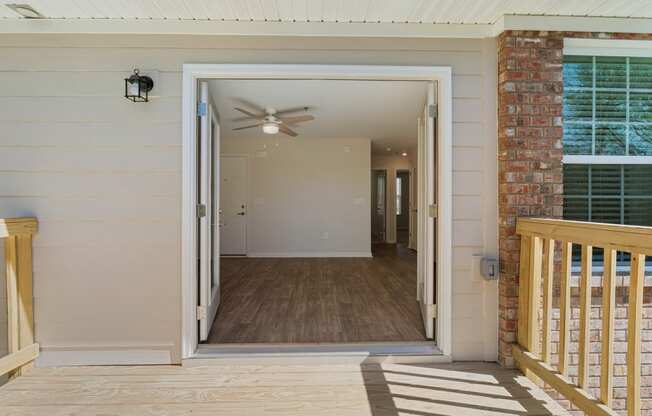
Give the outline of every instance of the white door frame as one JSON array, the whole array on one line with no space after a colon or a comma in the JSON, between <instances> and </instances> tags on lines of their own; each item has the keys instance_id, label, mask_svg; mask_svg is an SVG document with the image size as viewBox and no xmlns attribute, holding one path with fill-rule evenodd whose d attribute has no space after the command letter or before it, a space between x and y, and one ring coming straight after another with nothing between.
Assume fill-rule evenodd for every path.
<instances>
[{"instance_id":1,"label":"white door frame","mask_svg":"<svg viewBox=\"0 0 652 416\"><path fill-rule=\"evenodd\" d=\"M436 81L438 85L438 109L437 138L439 147L437 180L439 197L438 206L437 267L437 328L436 332L437 346L445 356L452 356L452 72L450 66L315 65L270 64L183 64L182 144L182 180L181 269L182 311L181 350L183 359L195 356L198 345L198 322L196 318L197 292L197 272L196 261L197 245L196 190L197 160L196 147L197 83L199 79L300 79L355 80L420 81Z\"/></svg>"}]
</instances>

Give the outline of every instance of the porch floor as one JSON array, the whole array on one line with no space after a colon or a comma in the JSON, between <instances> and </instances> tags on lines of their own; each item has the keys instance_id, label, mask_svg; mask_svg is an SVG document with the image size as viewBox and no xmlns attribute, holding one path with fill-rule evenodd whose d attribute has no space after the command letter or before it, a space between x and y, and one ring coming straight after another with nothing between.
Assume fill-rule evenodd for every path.
<instances>
[{"instance_id":1,"label":"porch floor","mask_svg":"<svg viewBox=\"0 0 652 416\"><path fill-rule=\"evenodd\" d=\"M450 415L567 415L565 411L518 371L504 369L495 364L466 362L449 364L384 364L299 366L295 365L220 365L200 367L160 366L80 367L32 369L0 388L0 413L4 415L41 415L45 416L90 415L114 416L175 415L211 416L220 415L251 415L376 416L416 415L421 416Z\"/></svg>"}]
</instances>

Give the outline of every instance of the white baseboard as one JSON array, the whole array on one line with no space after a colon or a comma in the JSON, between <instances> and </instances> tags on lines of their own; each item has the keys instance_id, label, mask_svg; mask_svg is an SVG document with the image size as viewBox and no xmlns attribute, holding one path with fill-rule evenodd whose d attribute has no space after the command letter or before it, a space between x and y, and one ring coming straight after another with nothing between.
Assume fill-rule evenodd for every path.
<instances>
[{"instance_id":1,"label":"white baseboard","mask_svg":"<svg viewBox=\"0 0 652 416\"><path fill-rule=\"evenodd\" d=\"M367 252L251 252L247 254L247 257L262 258L368 258L372 257L371 251Z\"/></svg>"},{"instance_id":2,"label":"white baseboard","mask_svg":"<svg viewBox=\"0 0 652 416\"><path fill-rule=\"evenodd\" d=\"M76 366L99 365L139 365L170 364L179 363L174 358L173 345L137 345L135 346L88 346L42 347L39 355L36 360L36 367Z\"/></svg>"}]
</instances>

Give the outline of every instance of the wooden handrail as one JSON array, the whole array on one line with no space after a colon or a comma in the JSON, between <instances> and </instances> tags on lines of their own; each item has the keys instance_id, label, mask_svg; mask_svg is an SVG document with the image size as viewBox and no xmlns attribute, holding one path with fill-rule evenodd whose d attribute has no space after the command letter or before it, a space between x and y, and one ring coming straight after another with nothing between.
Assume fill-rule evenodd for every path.
<instances>
[{"instance_id":1,"label":"wooden handrail","mask_svg":"<svg viewBox=\"0 0 652 416\"><path fill-rule=\"evenodd\" d=\"M8 338L8 355L0 359L0 375L6 374L17 375L38 356L39 346L34 341L33 302L32 253L32 237L39 227L36 218L27 217L19 218L0 219L0 238L4 238L6 270Z\"/></svg>"},{"instance_id":2,"label":"wooden handrail","mask_svg":"<svg viewBox=\"0 0 652 416\"><path fill-rule=\"evenodd\" d=\"M32 235L36 233L38 228L38 223L36 218L32 217L23 217L17 218L0 219L0 238L4 238L19 235Z\"/></svg>"},{"instance_id":3,"label":"wooden handrail","mask_svg":"<svg viewBox=\"0 0 652 416\"><path fill-rule=\"evenodd\" d=\"M639 416L641 412L641 330L645 260L646 255L652 255L652 227L643 227L547 219L519 218L516 232L521 235L521 243L517 339L518 345L514 345L514 358L526 375L540 378L588 414L617 416L612 408L613 349L615 307L616 255L618 251L631 253L631 269L629 293L627 355L627 416ZM591 282L594 247L604 248L602 335L600 397L595 399L588 392L590 336ZM574 244L581 246L578 383L574 384L567 379L570 330L570 313L572 249ZM550 333L552 310L554 252L557 244L561 244L560 315L559 360L558 371L550 366ZM542 328L540 328L539 312L542 308L543 312Z\"/></svg>"}]
</instances>

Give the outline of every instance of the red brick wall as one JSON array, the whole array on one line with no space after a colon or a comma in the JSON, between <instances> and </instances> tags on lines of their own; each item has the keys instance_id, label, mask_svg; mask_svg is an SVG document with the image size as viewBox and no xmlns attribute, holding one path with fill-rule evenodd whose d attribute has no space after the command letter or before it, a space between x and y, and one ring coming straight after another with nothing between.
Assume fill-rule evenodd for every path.
<instances>
[{"instance_id":1,"label":"red brick wall","mask_svg":"<svg viewBox=\"0 0 652 416\"><path fill-rule=\"evenodd\" d=\"M506 31L498 37L498 72L499 204L499 254L500 258L499 305L499 360L503 365L512 366L511 345L516 340L518 285L518 274L520 239L515 234L516 218L520 216L561 217L563 213L562 150L562 102L563 86L562 73L563 39L570 37L580 38L652 40L652 33L645 34L529 31Z\"/></svg>"},{"instance_id":2,"label":"red brick wall","mask_svg":"<svg viewBox=\"0 0 652 416\"><path fill-rule=\"evenodd\" d=\"M515 234L516 218L531 216L561 217L563 205L562 166L562 60L563 34L558 32L519 32L510 31L502 33L498 40L498 133L499 151L498 155L499 171L499 255L500 259L499 304L500 311L499 358L502 365L512 366L511 345L516 339L518 295L518 277L520 238Z\"/></svg>"},{"instance_id":3,"label":"red brick wall","mask_svg":"<svg viewBox=\"0 0 652 416\"><path fill-rule=\"evenodd\" d=\"M498 37L498 66L499 208L500 300L499 359L502 365L512 366L511 344L516 341L518 299L520 239L515 233L516 218L530 216L561 217L563 212L562 143L562 104L563 86L562 73L563 39L569 37L652 40L652 34L620 34L531 31L506 31ZM625 407L623 383L625 378L624 353L625 349L626 285L623 277L617 302L614 408L622 413ZM646 288L644 322L642 369L643 381L643 414L652 415L652 288ZM594 288L592 315L591 350L591 389L599 385L599 353L601 302L599 288ZM577 352L577 323L578 313L575 287L571 333L570 376L576 376ZM558 341L558 310L555 305L552 363L556 364Z\"/></svg>"}]
</instances>

